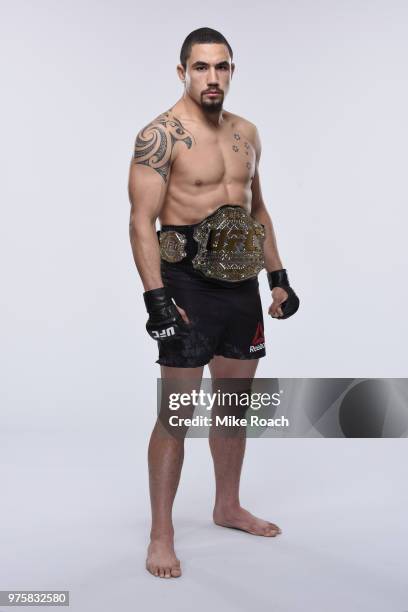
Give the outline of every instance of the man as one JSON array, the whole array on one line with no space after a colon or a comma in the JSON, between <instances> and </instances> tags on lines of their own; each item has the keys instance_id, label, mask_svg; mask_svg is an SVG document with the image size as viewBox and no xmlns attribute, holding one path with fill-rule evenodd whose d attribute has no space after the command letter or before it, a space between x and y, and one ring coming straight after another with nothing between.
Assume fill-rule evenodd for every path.
<instances>
[{"instance_id":1,"label":"man","mask_svg":"<svg viewBox=\"0 0 408 612\"><path fill-rule=\"evenodd\" d=\"M131 203L130 236L134 259L145 290L144 298L149 317L146 330L158 343L162 382L201 380L204 365L208 364L212 379L253 379L260 358L265 355L262 312L257 274L266 267L273 300L268 312L274 318L286 318L297 311L299 300L291 287L279 256L272 223L262 198L258 169L261 147L256 125L223 109L224 97L228 92L234 69L232 49L222 34L209 28L200 28L190 34L183 43L177 73L184 86L183 96L170 109L160 115L138 133L130 169L129 194ZM175 554L172 508L180 476L184 454L184 437L163 436L163 426L158 418L153 430L148 451L152 523L146 567L154 576L177 577L181 575L180 563ZM239 504L239 482L245 447L245 436L209 436L216 478L216 496L213 519L216 524L240 529L256 535L275 536L282 532L277 525L254 516ZM156 234L155 219L161 222L161 230Z\"/></svg>"}]
</instances>

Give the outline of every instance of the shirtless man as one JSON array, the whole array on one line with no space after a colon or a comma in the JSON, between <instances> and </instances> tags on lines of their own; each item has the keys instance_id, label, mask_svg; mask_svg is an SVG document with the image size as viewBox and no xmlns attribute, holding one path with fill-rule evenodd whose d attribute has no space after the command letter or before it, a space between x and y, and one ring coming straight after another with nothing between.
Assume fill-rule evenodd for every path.
<instances>
[{"instance_id":1,"label":"shirtless man","mask_svg":"<svg viewBox=\"0 0 408 612\"><path fill-rule=\"evenodd\" d=\"M201 379L204 365L208 364L212 379L253 379L259 358L265 355L262 312L257 274L264 267L273 294L268 313L278 319L285 319L297 311L299 300L291 287L278 252L273 226L262 197L258 168L261 152L259 135L254 124L222 108L234 70L233 55L230 45L220 33L209 28L200 28L189 35L183 43L177 73L184 86L183 96L169 109L139 131L129 174L130 220L130 237L134 259L144 287L144 298L149 317L146 330L158 343L162 382L168 380ZM148 453L152 522L146 567L153 575L167 578L181 576L180 563L175 553L172 509L184 457L184 438L161 435L161 423L157 420L151 436ZM215 469L216 493L213 520L217 525L237 528L259 536L275 536L282 532L277 525L254 516L239 504L239 481L245 449L245 436L222 437L210 435L210 446ZM161 230L156 233L155 219L160 220Z\"/></svg>"}]
</instances>

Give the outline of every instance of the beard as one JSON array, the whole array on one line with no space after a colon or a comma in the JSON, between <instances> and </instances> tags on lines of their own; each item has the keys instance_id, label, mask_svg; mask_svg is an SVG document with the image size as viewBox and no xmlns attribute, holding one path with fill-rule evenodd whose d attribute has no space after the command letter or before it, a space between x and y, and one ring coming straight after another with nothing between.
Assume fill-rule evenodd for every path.
<instances>
[{"instance_id":1,"label":"beard","mask_svg":"<svg viewBox=\"0 0 408 612\"><path fill-rule=\"evenodd\" d=\"M207 113L211 114L212 113L216 113L221 111L223 107L224 98L224 94L222 92L217 98L211 99L213 98L204 97L204 93L202 96L201 99L201 106L203 110Z\"/></svg>"}]
</instances>

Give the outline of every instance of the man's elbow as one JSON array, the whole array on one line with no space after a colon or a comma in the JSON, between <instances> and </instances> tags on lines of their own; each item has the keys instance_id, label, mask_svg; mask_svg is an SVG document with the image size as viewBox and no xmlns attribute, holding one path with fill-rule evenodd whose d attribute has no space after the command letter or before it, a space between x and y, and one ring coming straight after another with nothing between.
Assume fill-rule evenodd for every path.
<instances>
[{"instance_id":1,"label":"man's elbow","mask_svg":"<svg viewBox=\"0 0 408 612\"><path fill-rule=\"evenodd\" d=\"M135 237L142 236L149 234L155 229L156 217L152 215L149 215L139 210L138 211L133 205L130 212L129 223L129 232L131 237Z\"/></svg>"}]
</instances>

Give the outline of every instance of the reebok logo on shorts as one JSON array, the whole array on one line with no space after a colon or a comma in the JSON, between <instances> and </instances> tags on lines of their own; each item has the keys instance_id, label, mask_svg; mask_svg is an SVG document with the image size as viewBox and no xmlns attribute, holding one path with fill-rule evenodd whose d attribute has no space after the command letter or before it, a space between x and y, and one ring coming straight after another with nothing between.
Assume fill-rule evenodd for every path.
<instances>
[{"instance_id":1,"label":"reebok logo on shorts","mask_svg":"<svg viewBox=\"0 0 408 612\"><path fill-rule=\"evenodd\" d=\"M261 323L259 322L254 336L250 347L250 352L255 352L257 351L265 348L265 341L263 327Z\"/></svg>"}]
</instances>

